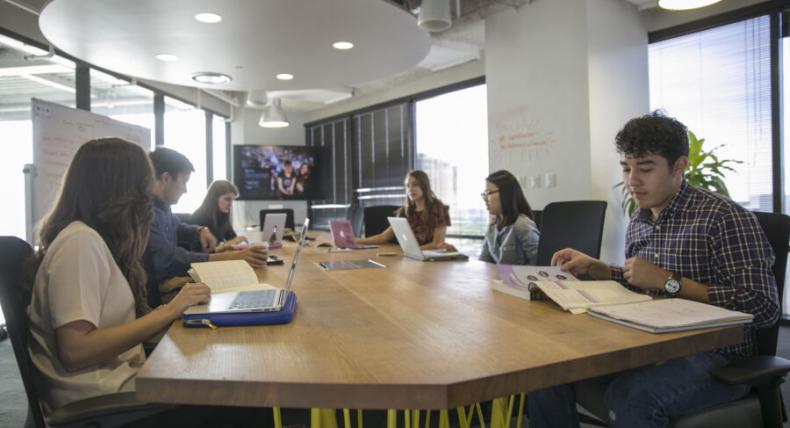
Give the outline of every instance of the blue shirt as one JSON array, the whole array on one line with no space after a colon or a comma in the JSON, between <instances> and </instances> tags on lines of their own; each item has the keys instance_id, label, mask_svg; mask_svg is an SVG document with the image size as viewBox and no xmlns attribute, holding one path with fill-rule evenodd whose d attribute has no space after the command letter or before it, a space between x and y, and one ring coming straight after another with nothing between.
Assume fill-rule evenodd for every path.
<instances>
[{"instance_id":1,"label":"blue shirt","mask_svg":"<svg viewBox=\"0 0 790 428\"><path fill-rule=\"evenodd\" d=\"M145 252L150 254L153 264L154 272L147 272L148 276L152 276L159 282L177 276L186 276L191 263L208 261L208 254L191 252L177 245L179 236L194 236L199 233L200 227L182 223L171 211L170 205L158 198L153 197L154 217L151 225L148 244Z\"/></svg>"}]
</instances>

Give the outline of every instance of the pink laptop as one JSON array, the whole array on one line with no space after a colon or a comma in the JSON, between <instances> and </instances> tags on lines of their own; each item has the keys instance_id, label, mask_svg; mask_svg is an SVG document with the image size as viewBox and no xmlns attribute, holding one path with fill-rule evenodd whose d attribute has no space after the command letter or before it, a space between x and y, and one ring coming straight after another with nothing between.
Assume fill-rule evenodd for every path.
<instances>
[{"instance_id":1,"label":"pink laptop","mask_svg":"<svg viewBox=\"0 0 790 428\"><path fill-rule=\"evenodd\" d=\"M354 237L352 226L350 220L340 219L329 220L329 225L334 244L338 248L361 249L366 249L377 248L379 245L371 245L355 244L352 240L348 239Z\"/></svg>"}]
</instances>

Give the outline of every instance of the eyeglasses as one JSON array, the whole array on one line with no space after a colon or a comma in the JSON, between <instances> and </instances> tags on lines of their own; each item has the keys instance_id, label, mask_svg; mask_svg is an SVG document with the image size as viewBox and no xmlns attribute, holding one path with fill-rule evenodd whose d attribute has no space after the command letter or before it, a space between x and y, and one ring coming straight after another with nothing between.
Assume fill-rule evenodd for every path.
<instances>
[{"instance_id":1,"label":"eyeglasses","mask_svg":"<svg viewBox=\"0 0 790 428\"><path fill-rule=\"evenodd\" d=\"M499 190L493 190L489 191L486 191L481 193L480 195L483 199L487 199L487 198L489 195L499 193Z\"/></svg>"}]
</instances>

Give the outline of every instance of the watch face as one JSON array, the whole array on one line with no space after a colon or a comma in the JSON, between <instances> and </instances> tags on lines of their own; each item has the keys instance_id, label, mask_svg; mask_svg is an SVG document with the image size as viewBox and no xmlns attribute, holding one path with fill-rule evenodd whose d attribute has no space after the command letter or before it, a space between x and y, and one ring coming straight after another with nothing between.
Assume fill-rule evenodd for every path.
<instances>
[{"instance_id":1,"label":"watch face","mask_svg":"<svg viewBox=\"0 0 790 428\"><path fill-rule=\"evenodd\" d=\"M680 283L676 280L671 278L666 281L664 285L665 291L671 294L676 294L679 292L680 288Z\"/></svg>"}]
</instances>

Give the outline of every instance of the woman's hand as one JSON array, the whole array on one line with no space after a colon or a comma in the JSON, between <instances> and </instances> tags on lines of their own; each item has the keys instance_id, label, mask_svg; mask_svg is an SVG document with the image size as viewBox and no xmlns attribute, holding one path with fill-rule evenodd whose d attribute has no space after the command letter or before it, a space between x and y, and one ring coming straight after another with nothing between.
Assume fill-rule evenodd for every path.
<instances>
[{"instance_id":1,"label":"woman's hand","mask_svg":"<svg viewBox=\"0 0 790 428\"><path fill-rule=\"evenodd\" d=\"M203 283L187 283L178 293L166 306L175 320L179 318L184 312L188 308L195 305L209 303L211 292L209 287Z\"/></svg>"}]
</instances>

